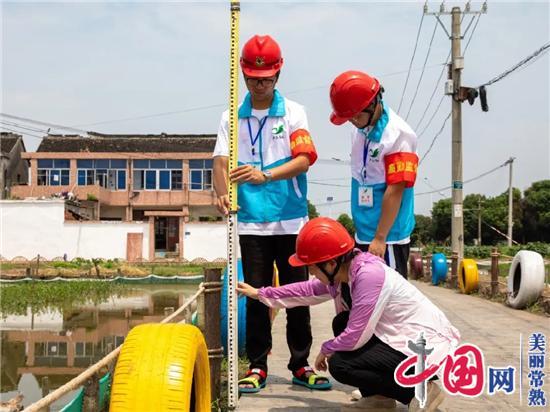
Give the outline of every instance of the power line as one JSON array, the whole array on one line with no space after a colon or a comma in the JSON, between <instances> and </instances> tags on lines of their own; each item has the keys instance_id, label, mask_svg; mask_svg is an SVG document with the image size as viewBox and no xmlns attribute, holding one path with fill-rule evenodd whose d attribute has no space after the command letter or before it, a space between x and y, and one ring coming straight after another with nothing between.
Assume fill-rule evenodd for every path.
<instances>
[{"instance_id":1,"label":"power line","mask_svg":"<svg viewBox=\"0 0 550 412\"><path fill-rule=\"evenodd\" d=\"M504 167L508 165L509 161L507 161L502 164L490 170L472 178L465 180L464 180L463 184L470 183L474 181L478 180ZM427 182L424 182L434 190L427 192L415 193L415 196L427 195L428 194L438 193L442 195L441 192L452 188L452 186L448 186L441 188L437 189Z\"/></svg>"},{"instance_id":2,"label":"power line","mask_svg":"<svg viewBox=\"0 0 550 412\"><path fill-rule=\"evenodd\" d=\"M87 134L87 131L77 129L78 127L89 126L127 121L134 120L138 120L156 117L166 116L203 110L219 107L226 107L225 103L189 108L176 111L163 112L146 115L116 119L84 124L74 125L68 127L21 117L0 113L0 116L6 117L29 122L59 129L70 130ZM286 93L287 95L298 93L305 91L314 90L329 87L326 85L294 90ZM379 75L380 78L390 77L401 74L407 73L409 70L403 70ZM446 64L444 63L438 63L426 67L411 69L414 71L434 68ZM17 125L17 127L26 128L23 126ZM43 132L48 133L49 129ZM44 131L36 129L35 131Z\"/></svg>"},{"instance_id":3,"label":"power line","mask_svg":"<svg viewBox=\"0 0 550 412\"><path fill-rule=\"evenodd\" d=\"M478 14L477 17L477 19L471 34L465 46L463 51L463 55L465 54L472 39L478 25L481 15L482 14Z\"/></svg>"},{"instance_id":4,"label":"power line","mask_svg":"<svg viewBox=\"0 0 550 412\"><path fill-rule=\"evenodd\" d=\"M23 121L35 124L46 126L57 129L68 130L82 134L88 137L88 132L84 130L78 129L72 127L55 124L36 120L28 118L21 117L4 113L0 113L0 117L5 117L16 120Z\"/></svg>"},{"instance_id":5,"label":"power line","mask_svg":"<svg viewBox=\"0 0 550 412\"><path fill-rule=\"evenodd\" d=\"M220 107L227 107L225 103L203 106L202 106L174 111L163 112L146 115L107 120L98 122L75 125L75 127L79 127L100 125L135 120L139 120L157 117L167 116L203 110ZM320 89L328 89L328 85L324 85L320 86L317 86L285 92L285 95L290 95ZM398 71L380 75L377 77L384 78L394 76L406 73L409 71L407 70L401 70L403 71ZM445 63L439 63L425 67L428 69L439 67ZM423 70L423 68L416 68L411 70L413 71Z\"/></svg>"},{"instance_id":6,"label":"power line","mask_svg":"<svg viewBox=\"0 0 550 412\"><path fill-rule=\"evenodd\" d=\"M7 131L19 134L37 138L42 139L43 139L43 136L39 136L28 132L21 132L21 131L9 128L6 126L0 126L0 128L1 128Z\"/></svg>"},{"instance_id":7,"label":"power line","mask_svg":"<svg viewBox=\"0 0 550 412\"><path fill-rule=\"evenodd\" d=\"M477 15L473 15L470 21L463 34L462 33L462 37L465 37L474 20L476 16ZM465 16L463 13L461 21L461 24Z\"/></svg>"},{"instance_id":8,"label":"power line","mask_svg":"<svg viewBox=\"0 0 550 412\"><path fill-rule=\"evenodd\" d=\"M425 117L433 99L439 87L440 82L447 66L450 60L451 54L451 49L448 54L443 67L431 95L427 105L422 115L415 128L417 130ZM444 95L443 94L437 106L428 123L421 133L418 134L418 138L425 132L430 125L439 110L444 99ZM464 56L473 37L479 22L481 14L477 14L477 19L466 45L463 51L463 56ZM461 21L462 22L465 16L463 14ZM468 27L471 25L471 21L470 24Z\"/></svg>"},{"instance_id":9,"label":"power line","mask_svg":"<svg viewBox=\"0 0 550 412\"><path fill-rule=\"evenodd\" d=\"M202 106L175 111L164 112L147 115L109 120L91 123L76 125L78 127L88 126L92 126L111 123L121 122L133 120L139 120L151 118L155 117L159 117L178 114L204 110L219 107L224 107L228 104L213 104L215 105Z\"/></svg>"},{"instance_id":10,"label":"power line","mask_svg":"<svg viewBox=\"0 0 550 412\"><path fill-rule=\"evenodd\" d=\"M448 63L450 56L451 52L449 51L448 58L447 56L446 62L435 85L434 90L433 90L427 105L420 119L415 128L417 131L424 118L430 106L434 96L439 86L440 81L445 71L445 67ZM438 106L434 112L427 125L424 129L418 136L419 137L429 126L441 104L443 100L444 94L441 99Z\"/></svg>"},{"instance_id":11,"label":"power line","mask_svg":"<svg viewBox=\"0 0 550 412\"><path fill-rule=\"evenodd\" d=\"M408 72L405 83L398 109L398 112L400 112L407 86L409 79L412 66L416 52L418 44L419 37L421 32L422 25L424 18L424 13L422 13L422 14L418 30L414 47L412 56L410 62Z\"/></svg>"},{"instance_id":12,"label":"power line","mask_svg":"<svg viewBox=\"0 0 550 412\"><path fill-rule=\"evenodd\" d=\"M321 179L323 180L316 179L308 180L308 184L310 182L319 182L334 181L348 180L351 178L348 176L346 177L327 178Z\"/></svg>"},{"instance_id":13,"label":"power line","mask_svg":"<svg viewBox=\"0 0 550 412\"><path fill-rule=\"evenodd\" d=\"M337 201L320 203L313 204L317 207L328 206L330 205L345 204L350 202L350 200L345 200L343 201Z\"/></svg>"},{"instance_id":14,"label":"power line","mask_svg":"<svg viewBox=\"0 0 550 412\"><path fill-rule=\"evenodd\" d=\"M501 80L519 68L527 63L534 58L543 53L550 48L550 41L541 47L530 55L522 60L512 67L499 75L477 87L487 86L495 83Z\"/></svg>"},{"instance_id":15,"label":"power line","mask_svg":"<svg viewBox=\"0 0 550 412\"><path fill-rule=\"evenodd\" d=\"M47 130L34 128L25 126L15 123L3 121L0 121L0 123L9 126L19 128L26 130L37 132L41 132L47 134L48 132Z\"/></svg>"},{"instance_id":16,"label":"power line","mask_svg":"<svg viewBox=\"0 0 550 412\"><path fill-rule=\"evenodd\" d=\"M507 161L489 170L469 179L464 180L463 184L467 184L480 179L508 165L509 161L508 159ZM437 193L444 197L441 191L447 190L452 188L452 186L448 186L437 189L427 181L424 181L429 187L433 189L432 191L416 193L413 195L419 196ZM348 188L351 186L347 185L330 184L317 181L308 181L308 183L315 184L323 186L340 187L344 187Z\"/></svg>"},{"instance_id":17,"label":"power line","mask_svg":"<svg viewBox=\"0 0 550 412\"><path fill-rule=\"evenodd\" d=\"M445 119L440 129L436 134L433 139L428 149L424 154L420 160L419 165L422 164L423 161L430 152L434 145L436 141L443 131L448 120L451 116L452 112L449 112L448 116Z\"/></svg>"},{"instance_id":18,"label":"power line","mask_svg":"<svg viewBox=\"0 0 550 412\"><path fill-rule=\"evenodd\" d=\"M351 165L351 161L341 159L333 157L329 159L326 159L322 158L317 160L317 163L322 164L328 164L337 165L335 164L342 165Z\"/></svg>"},{"instance_id":19,"label":"power line","mask_svg":"<svg viewBox=\"0 0 550 412\"><path fill-rule=\"evenodd\" d=\"M349 185L345 185L337 184L326 183L315 181L308 181L309 184L324 186L336 187L340 187L349 188Z\"/></svg>"},{"instance_id":20,"label":"power line","mask_svg":"<svg viewBox=\"0 0 550 412\"><path fill-rule=\"evenodd\" d=\"M477 216L482 223L497 233L504 237L508 239L508 235L504 233L495 227L483 220L480 216ZM470 179L464 182L465 183L470 182L486 175L495 171L502 167L506 166L510 163L508 159L506 162L499 166L475 178ZM444 190L452 187L450 185L449 187L436 190L432 192L420 193L415 195L429 194L433 193L437 193L443 198L448 198L439 190ZM462 209L465 211L473 214L476 210L468 209ZM426 181L425 182L427 185L433 188L433 186ZM516 240L511 239L515 244L519 244Z\"/></svg>"},{"instance_id":21,"label":"power line","mask_svg":"<svg viewBox=\"0 0 550 412\"><path fill-rule=\"evenodd\" d=\"M412 108L416 99L420 85L422 81L425 70L426 65L430 54L433 42L438 25L438 23L436 20L434 27L428 48L421 73L412 99L410 104L409 109L405 118L405 120L407 120L410 114Z\"/></svg>"}]
</instances>

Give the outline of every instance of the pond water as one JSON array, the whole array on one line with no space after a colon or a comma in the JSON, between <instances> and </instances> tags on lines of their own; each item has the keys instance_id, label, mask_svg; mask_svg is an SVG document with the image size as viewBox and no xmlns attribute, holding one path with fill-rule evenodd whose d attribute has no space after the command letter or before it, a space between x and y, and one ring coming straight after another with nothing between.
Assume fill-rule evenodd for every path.
<instances>
[{"instance_id":1,"label":"pond water","mask_svg":"<svg viewBox=\"0 0 550 412\"><path fill-rule=\"evenodd\" d=\"M171 310L176 309L197 290L197 285L179 284L166 284L120 285L104 282L56 282L48 284L1 285L0 318L1 349L0 380L0 399L5 402L20 393L24 396L23 404L27 406L69 381L123 342L130 329L139 324L161 321ZM72 392L52 405L49 411L58 411L75 396L77 392Z\"/></svg>"}]
</instances>

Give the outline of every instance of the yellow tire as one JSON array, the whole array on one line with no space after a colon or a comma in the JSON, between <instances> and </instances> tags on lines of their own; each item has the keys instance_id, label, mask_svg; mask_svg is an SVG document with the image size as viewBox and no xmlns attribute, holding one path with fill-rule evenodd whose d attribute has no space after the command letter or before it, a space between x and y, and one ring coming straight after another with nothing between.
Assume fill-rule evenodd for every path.
<instances>
[{"instance_id":1,"label":"yellow tire","mask_svg":"<svg viewBox=\"0 0 550 412\"><path fill-rule=\"evenodd\" d=\"M479 279L478 269L477 264L474 259L463 259L460 264L458 276L460 290L464 293L467 294L478 289Z\"/></svg>"},{"instance_id":2,"label":"yellow tire","mask_svg":"<svg viewBox=\"0 0 550 412\"><path fill-rule=\"evenodd\" d=\"M143 324L132 329L125 340L115 368L110 397L110 412L129 411L195 411L206 412L211 410L210 375L207 348L203 335L196 326L183 324Z\"/></svg>"}]
</instances>

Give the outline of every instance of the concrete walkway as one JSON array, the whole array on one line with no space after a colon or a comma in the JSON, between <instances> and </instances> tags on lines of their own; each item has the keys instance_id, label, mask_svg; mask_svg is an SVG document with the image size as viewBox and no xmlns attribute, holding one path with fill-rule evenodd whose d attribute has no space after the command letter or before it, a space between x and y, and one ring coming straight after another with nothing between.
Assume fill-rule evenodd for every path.
<instances>
[{"instance_id":1,"label":"concrete walkway","mask_svg":"<svg viewBox=\"0 0 550 412\"><path fill-rule=\"evenodd\" d=\"M519 335L523 333L524 361L527 357L526 350L528 334L537 331L545 332L548 341L550 337L550 318L508 308L504 305L473 296L466 296L454 291L420 282L411 282L442 309L449 319L460 331L464 343L475 343L484 353L486 366L502 367L515 366L519 371ZM273 327L273 350L269 360L270 373L267 387L259 394L241 396L239 404L239 411L325 411L338 412L342 403L349 402L349 393L354 389L333 381L333 390L324 392L298 387L290 383L291 375L286 368L289 356L285 335L285 314L280 310ZM523 381L523 406L520 405L520 395L518 378L516 374L516 392L511 395L498 394L488 397L486 386L483 395L475 399L447 396L439 411L512 411L533 410L527 407L528 372L524 366ZM331 321L334 314L334 308L331 301L311 308L314 340L310 358L312 364L322 342L331 337ZM546 376L544 388L547 400L550 401L550 375L547 356ZM397 411L407 411L404 405L398 404Z\"/></svg>"}]
</instances>

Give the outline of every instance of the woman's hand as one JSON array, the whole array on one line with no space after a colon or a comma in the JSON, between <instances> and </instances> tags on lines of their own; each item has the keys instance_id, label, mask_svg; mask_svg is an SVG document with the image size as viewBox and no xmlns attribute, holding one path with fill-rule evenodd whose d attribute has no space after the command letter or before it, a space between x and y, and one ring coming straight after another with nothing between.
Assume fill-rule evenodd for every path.
<instances>
[{"instance_id":1,"label":"woman's hand","mask_svg":"<svg viewBox=\"0 0 550 412\"><path fill-rule=\"evenodd\" d=\"M321 352L319 352L314 363L315 369L322 371L326 371L328 370L328 366L327 362L330 358L331 355L326 355Z\"/></svg>"},{"instance_id":2,"label":"woman's hand","mask_svg":"<svg viewBox=\"0 0 550 412\"><path fill-rule=\"evenodd\" d=\"M253 287L246 283L242 282L238 282L237 289L236 287L237 292L246 296L250 298L258 300L258 289Z\"/></svg>"}]
</instances>

